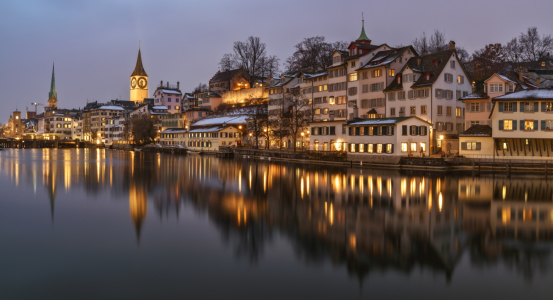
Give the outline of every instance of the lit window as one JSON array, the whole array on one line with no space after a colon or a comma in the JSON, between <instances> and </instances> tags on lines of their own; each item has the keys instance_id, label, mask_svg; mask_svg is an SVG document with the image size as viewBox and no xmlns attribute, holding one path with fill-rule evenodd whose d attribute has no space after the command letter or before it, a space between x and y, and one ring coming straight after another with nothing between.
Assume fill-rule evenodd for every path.
<instances>
[{"instance_id":1,"label":"lit window","mask_svg":"<svg viewBox=\"0 0 553 300\"><path fill-rule=\"evenodd\" d=\"M359 144L359 152L364 152L364 144Z\"/></svg>"},{"instance_id":2,"label":"lit window","mask_svg":"<svg viewBox=\"0 0 553 300\"><path fill-rule=\"evenodd\" d=\"M377 144L377 153L382 153L383 148L383 144Z\"/></svg>"},{"instance_id":3,"label":"lit window","mask_svg":"<svg viewBox=\"0 0 553 300\"><path fill-rule=\"evenodd\" d=\"M532 120L525 120L524 126L524 130L534 130L534 121Z\"/></svg>"},{"instance_id":4,"label":"lit window","mask_svg":"<svg viewBox=\"0 0 553 300\"><path fill-rule=\"evenodd\" d=\"M386 152L388 153L392 153L393 145L394 144L387 144L386 147Z\"/></svg>"},{"instance_id":5,"label":"lit window","mask_svg":"<svg viewBox=\"0 0 553 300\"><path fill-rule=\"evenodd\" d=\"M374 151L373 146L374 148L374 144L368 144L367 151L369 153L373 153Z\"/></svg>"},{"instance_id":6,"label":"lit window","mask_svg":"<svg viewBox=\"0 0 553 300\"><path fill-rule=\"evenodd\" d=\"M349 144L351 145L350 150L350 152L355 152L355 144L351 143L353 144Z\"/></svg>"},{"instance_id":7,"label":"lit window","mask_svg":"<svg viewBox=\"0 0 553 300\"><path fill-rule=\"evenodd\" d=\"M395 76L395 70L394 69L390 69L389 72L389 76L391 77Z\"/></svg>"},{"instance_id":8,"label":"lit window","mask_svg":"<svg viewBox=\"0 0 553 300\"><path fill-rule=\"evenodd\" d=\"M411 143L411 152L417 152L417 143Z\"/></svg>"},{"instance_id":9,"label":"lit window","mask_svg":"<svg viewBox=\"0 0 553 300\"><path fill-rule=\"evenodd\" d=\"M499 93L503 92L503 84L489 84L489 93Z\"/></svg>"},{"instance_id":10,"label":"lit window","mask_svg":"<svg viewBox=\"0 0 553 300\"><path fill-rule=\"evenodd\" d=\"M420 143L420 147L424 153L425 151L426 153L426 143Z\"/></svg>"},{"instance_id":11,"label":"lit window","mask_svg":"<svg viewBox=\"0 0 553 300\"><path fill-rule=\"evenodd\" d=\"M504 120L504 130L513 130L513 120Z\"/></svg>"},{"instance_id":12,"label":"lit window","mask_svg":"<svg viewBox=\"0 0 553 300\"><path fill-rule=\"evenodd\" d=\"M401 151L403 152L407 152L407 147L408 149L407 143L402 143L401 146Z\"/></svg>"}]
</instances>

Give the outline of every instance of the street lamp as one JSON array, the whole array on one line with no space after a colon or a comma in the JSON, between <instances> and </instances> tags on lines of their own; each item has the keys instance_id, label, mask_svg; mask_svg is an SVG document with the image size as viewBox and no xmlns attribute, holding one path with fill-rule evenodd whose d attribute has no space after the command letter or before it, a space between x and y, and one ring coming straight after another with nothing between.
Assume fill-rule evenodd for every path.
<instances>
[{"instance_id":1,"label":"street lamp","mask_svg":"<svg viewBox=\"0 0 553 300\"><path fill-rule=\"evenodd\" d=\"M301 132L302 140L302 152L304 149L304 132Z\"/></svg>"}]
</instances>

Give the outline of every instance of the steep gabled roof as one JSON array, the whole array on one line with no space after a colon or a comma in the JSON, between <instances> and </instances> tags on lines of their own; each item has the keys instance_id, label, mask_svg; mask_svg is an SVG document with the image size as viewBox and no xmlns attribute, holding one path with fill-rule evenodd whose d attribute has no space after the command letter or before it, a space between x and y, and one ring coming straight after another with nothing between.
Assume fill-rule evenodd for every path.
<instances>
[{"instance_id":1,"label":"steep gabled roof","mask_svg":"<svg viewBox=\"0 0 553 300\"><path fill-rule=\"evenodd\" d=\"M142 62L140 49L139 49L136 66L131 76L147 76L147 74L144 69Z\"/></svg>"},{"instance_id":2,"label":"steep gabled roof","mask_svg":"<svg viewBox=\"0 0 553 300\"><path fill-rule=\"evenodd\" d=\"M402 47L402 48L380 51L368 62L357 70L367 69L384 66L388 65L399 57L406 51L410 48L416 56L417 55L416 51L411 46Z\"/></svg>"},{"instance_id":3,"label":"steep gabled roof","mask_svg":"<svg viewBox=\"0 0 553 300\"><path fill-rule=\"evenodd\" d=\"M490 126L486 125L474 125L470 127L470 128L463 132L458 135L461 137L491 137L492 135L492 129Z\"/></svg>"},{"instance_id":4,"label":"steep gabled roof","mask_svg":"<svg viewBox=\"0 0 553 300\"><path fill-rule=\"evenodd\" d=\"M230 70L216 73L213 77L209 82L210 83L223 82L229 81L237 74L241 72L243 72L247 75L248 75L244 68L237 68L239 69ZM249 80L249 77L245 79Z\"/></svg>"},{"instance_id":5,"label":"steep gabled roof","mask_svg":"<svg viewBox=\"0 0 553 300\"><path fill-rule=\"evenodd\" d=\"M418 57L414 57L409 60L406 65L413 70L420 73L423 73L423 76L420 76L418 80L411 86L412 88L423 87L431 85L438 79L448 62L450 57L455 54L455 50L447 50L440 52L436 53ZM428 80L424 74L430 73L430 77Z\"/></svg>"},{"instance_id":6,"label":"steep gabled roof","mask_svg":"<svg viewBox=\"0 0 553 300\"><path fill-rule=\"evenodd\" d=\"M458 99L459 101L472 100L489 99L489 96L483 91L478 91Z\"/></svg>"},{"instance_id":7,"label":"steep gabled roof","mask_svg":"<svg viewBox=\"0 0 553 300\"><path fill-rule=\"evenodd\" d=\"M547 88L548 89L542 89L522 90L517 92L511 93L496 97L492 99L493 101L518 100L553 100L553 89Z\"/></svg>"}]
</instances>

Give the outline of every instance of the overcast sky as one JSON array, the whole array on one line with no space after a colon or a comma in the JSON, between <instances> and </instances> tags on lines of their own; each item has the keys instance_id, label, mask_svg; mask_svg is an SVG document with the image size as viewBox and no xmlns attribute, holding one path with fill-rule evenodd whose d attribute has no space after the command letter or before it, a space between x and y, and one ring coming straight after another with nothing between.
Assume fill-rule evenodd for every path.
<instances>
[{"instance_id":1,"label":"overcast sky","mask_svg":"<svg viewBox=\"0 0 553 300\"><path fill-rule=\"evenodd\" d=\"M333 1L319 0L313 1L283 0L275 1L219 0L185 1L98 0L90 1L68 0L0 0L0 123L6 123L11 112L18 107L20 111L33 110L31 102L47 103L53 58L55 58L58 108L82 108L87 100L105 102L114 99L129 99L130 76L135 66L139 39L141 44L144 67L149 76L149 90L150 96L161 80L173 84L180 80L182 92L190 92L199 82L206 83L218 69L218 63L223 54L231 52L234 41L244 40L251 35L260 37L267 45L268 54L279 56L282 64L294 50L293 46L306 37L322 35L329 41L343 40L352 41L359 36L361 24L361 12L364 12L366 33L374 44L407 45L424 31L429 33L436 29L444 31L448 40L453 40L471 53L489 43L505 43L530 26L537 26L540 33L553 34L553 0L506 1L502 0L457 0Z\"/></svg>"}]
</instances>

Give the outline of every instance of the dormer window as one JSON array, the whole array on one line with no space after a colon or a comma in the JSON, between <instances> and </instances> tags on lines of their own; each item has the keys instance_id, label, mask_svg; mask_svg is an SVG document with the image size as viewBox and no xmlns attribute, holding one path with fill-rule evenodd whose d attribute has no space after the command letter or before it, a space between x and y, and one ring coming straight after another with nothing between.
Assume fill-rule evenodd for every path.
<instances>
[{"instance_id":1,"label":"dormer window","mask_svg":"<svg viewBox=\"0 0 553 300\"><path fill-rule=\"evenodd\" d=\"M430 80L430 76L431 78L430 74L427 73L425 76L426 81L427 80Z\"/></svg>"},{"instance_id":2,"label":"dormer window","mask_svg":"<svg viewBox=\"0 0 553 300\"><path fill-rule=\"evenodd\" d=\"M401 74L398 74L396 77L397 83L400 84L401 84Z\"/></svg>"},{"instance_id":3,"label":"dormer window","mask_svg":"<svg viewBox=\"0 0 553 300\"><path fill-rule=\"evenodd\" d=\"M356 66L356 62L354 61L351 62L351 67L355 67Z\"/></svg>"},{"instance_id":4,"label":"dormer window","mask_svg":"<svg viewBox=\"0 0 553 300\"><path fill-rule=\"evenodd\" d=\"M433 63L434 67L437 67L439 65L439 61L438 60L434 60Z\"/></svg>"}]
</instances>

